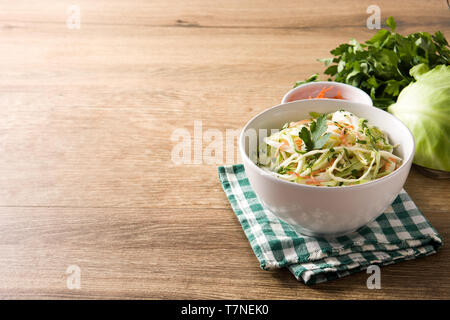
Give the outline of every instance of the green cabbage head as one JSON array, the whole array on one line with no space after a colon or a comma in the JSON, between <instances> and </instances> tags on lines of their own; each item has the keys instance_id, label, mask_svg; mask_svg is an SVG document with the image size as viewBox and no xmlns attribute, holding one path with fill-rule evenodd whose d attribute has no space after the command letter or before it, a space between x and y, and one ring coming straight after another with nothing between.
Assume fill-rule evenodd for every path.
<instances>
[{"instance_id":1,"label":"green cabbage head","mask_svg":"<svg viewBox=\"0 0 450 320\"><path fill-rule=\"evenodd\" d=\"M389 107L388 111L401 120L410 130L414 135L416 146L416 151L414 159L414 163L427 168L446 171L450 171L450 77L450 66L442 65L438 65L430 71L424 63L411 68L410 73L417 81L410 84L402 90L398 98L397 102Z\"/></svg>"}]
</instances>

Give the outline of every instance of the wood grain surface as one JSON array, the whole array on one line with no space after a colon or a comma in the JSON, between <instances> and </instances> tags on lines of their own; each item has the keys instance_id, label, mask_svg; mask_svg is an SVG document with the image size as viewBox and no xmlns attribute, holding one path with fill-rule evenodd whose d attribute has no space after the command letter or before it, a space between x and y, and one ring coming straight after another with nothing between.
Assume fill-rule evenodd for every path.
<instances>
[{"instance_id":1,"label":"wood grain surface","mask_svg":"<svg viewBox=\"0 0 450 320\"><path fill-rule=\"evenodd\" d=\"M238 130L255 114L277 103L293 83L323 69L317 58L328 56L329 50L351 38L364 41L376 31L366 29L367 8L373 1L217 0L167 1L70 0L1 1L0 8L0 299L52 298L118 299L123 298L180 299L184 298L277 299L391 299L450 298L450 250L446 244L438 254L382 268L382 290L367 290L367 274L361 273L338 280L310 287L296 281L287 270L262 271L218 182L216 164L176 165L171 160L171 151L175 144L169 137L174 130L185 127L194 138L194 121L202 120L203 129ZM445 0L416 1L378 1L383 21L390 15L396 17L399 33L440 30L450 38L450 11ZM446 241L450 236L449 181L426 178L413 168L405 187L413 199ZM77 264L81 270L81 288L69 290L66 285L66 268ZM67 29L68 6L78 4L81 14L81 29Z\"/></svg>"}]
</instances>

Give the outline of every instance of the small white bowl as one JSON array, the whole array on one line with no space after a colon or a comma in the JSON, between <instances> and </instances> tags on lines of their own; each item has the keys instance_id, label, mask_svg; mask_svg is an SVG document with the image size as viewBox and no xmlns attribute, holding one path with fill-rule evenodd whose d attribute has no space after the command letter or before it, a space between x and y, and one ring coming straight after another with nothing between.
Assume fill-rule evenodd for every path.
<instances>
[{"instance_id":1,"label":"small white bowl","mask_svg":"<svg viewBox=\"0 0 450 320\"><path fill-rule=\"evenodd\" d=\"M281 219L290 224L296 225L302 233L312 236L338 236L355 230L375 219L386 210L401 190L409 173L415 150L414 138L406 126L399 120L390 114L366 104L340 100L314 99L297 101L272 107L259 114L249 121L242 131L239 140L239 146L246 173L252 187L265 206ZM359 185L335 187L328 187L305 185L298 184L280 179L264 171L255 164L255 150L249 148L251 143L247 137L258 133L260 129L280 129L284 123L308 118L311 111L322 113L334 112L343 108L353 113L358 117L368 119L369 123L378 127L387 133L391 144L399 145L394 152L403 159L402 165L392 173L379 179Z\"/></svg>"},{"instance_id":2,"label":"small white bowl","mask_svg":"<svg viewBox=\"0 0 450 320\"><path fill-rule=\"evenodd\" d=\"M304 84L292 89L285 94L281 102L282 103L286 103L295 101L300 100L311 100L317 98L308 98L311 97L316 97L320 92L323 88L327 88L331 87L331 89L325 93L325 97L330 100L342 100L342 99L333 99L338 93L342 96L343 100L356 102L372 106L373 102L368 94L362 90L356 87L346 84L338 82L319 81L317 82L312 82Z\"/></svg>"}]
</instances>

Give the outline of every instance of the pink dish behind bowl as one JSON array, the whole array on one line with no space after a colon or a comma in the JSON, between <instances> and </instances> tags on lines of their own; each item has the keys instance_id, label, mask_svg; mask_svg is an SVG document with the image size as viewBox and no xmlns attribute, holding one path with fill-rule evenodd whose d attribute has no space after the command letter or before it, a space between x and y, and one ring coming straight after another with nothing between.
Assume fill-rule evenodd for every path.
<instances>
[{"instance_id":1,"label":"pink dish behind bowl","mask_svg":"<svg viewBox=\"0 0 450 320\"><path fill-rule=\"evenodd\" d=\"M299 100L316 99L322 89L326 88L330 88L325 94L325 98L332 100L344 100L361 103L372 106L373 104L371 99L369 95L362 90L356 87L347 84L336 82L320 81L318 82L312 82L301 85L287 92L283 98L281 103L286 103ZM332 98L338 96L338 95L342 96L342 99L334 99Z\"/></svg>"}]
</instances>

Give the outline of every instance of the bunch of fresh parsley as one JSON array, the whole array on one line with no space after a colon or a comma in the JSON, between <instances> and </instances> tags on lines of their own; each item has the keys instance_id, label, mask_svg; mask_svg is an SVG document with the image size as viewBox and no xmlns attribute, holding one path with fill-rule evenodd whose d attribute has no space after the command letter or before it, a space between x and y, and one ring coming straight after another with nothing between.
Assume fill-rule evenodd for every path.
<instances>
[{"instance_id":1,"label":"bunch of fresh parsley","mask_svg":"<svg viewBox=\"0 0 450 320\"><path fill-rule=\"evenodd\" d=\"M395 102L401 90L415 80L410 74L410 68L422 63L426 64L430 70L440 64L448 65L450 61L450 52L449 45L442 32L438 31L433 35L426 32L419 32L405 36L395 33L396 23L393 17L389 17L386 22L391 31L384 29L379 30L371 39L362 44L353 39L347 44L341 44L330 52L335 58L320 59L328 68L323 72L333 78L328 79L345 83L358 87L368 93L377 107L384 109ZM295 87L304 83L318 80L320 76L317 73L304 81L297 82Z\"/></svg>"}]
</instances>

